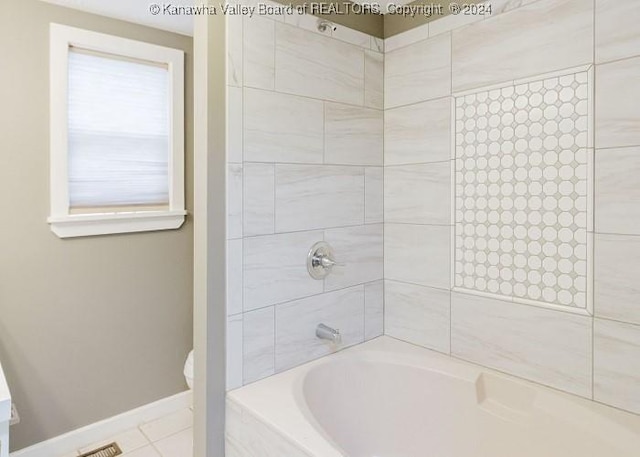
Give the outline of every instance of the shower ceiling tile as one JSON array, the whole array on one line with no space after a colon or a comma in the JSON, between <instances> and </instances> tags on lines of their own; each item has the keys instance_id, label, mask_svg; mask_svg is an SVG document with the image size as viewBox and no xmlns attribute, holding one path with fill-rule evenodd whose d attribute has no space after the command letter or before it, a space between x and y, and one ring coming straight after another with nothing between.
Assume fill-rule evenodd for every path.
<instances>
[{"instance_id":1,"label":"shower ceiling tile","mask_svg":"<svg viewBox=\"0 0 640 457\"><path fill-rule=\"evenodd\" d=\"M583 67L532 80L455 96L455 208L454 289L525 303L562 308L584 313L591 309L592 282L591 267L592 196L591 104L591 70Z\"/></svg>"}]
</instances>

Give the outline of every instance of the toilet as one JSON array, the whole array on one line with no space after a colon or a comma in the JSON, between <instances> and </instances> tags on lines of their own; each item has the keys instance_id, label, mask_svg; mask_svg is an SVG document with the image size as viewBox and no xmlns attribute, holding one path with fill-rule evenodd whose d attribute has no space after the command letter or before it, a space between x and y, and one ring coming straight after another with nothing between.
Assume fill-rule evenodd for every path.
<instances>
[{"instance_id":1,"label":"toilet","mask_svg":"<svg viewBox=\"0 0 640 457\"><path fill-rule=\"evenodd\" d=\"M189 389L193 389L194 369L194 351L192 350L188 355L185 363L183 372L185 377L186 382L189 388Z\"/></svg>"}]
</instances>

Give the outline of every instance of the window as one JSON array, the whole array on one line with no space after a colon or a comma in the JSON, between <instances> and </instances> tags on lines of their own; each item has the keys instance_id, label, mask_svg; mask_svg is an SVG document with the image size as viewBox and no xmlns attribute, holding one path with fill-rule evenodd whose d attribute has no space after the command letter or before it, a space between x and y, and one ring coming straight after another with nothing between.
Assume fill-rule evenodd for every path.
<instances>
[{"instance_id":1,"label":"window","mask_svg":"<svg viewBox=\"0 0 640 457\"><path fill-rule=\"evenodd\" d=\"M51 213L49 220L52 231L61 238L179 228L182 224L186 213L184 206L184 97L183 51L55 24L51 24L50 37L50 95Z\"/></svg>"}]
</instances>

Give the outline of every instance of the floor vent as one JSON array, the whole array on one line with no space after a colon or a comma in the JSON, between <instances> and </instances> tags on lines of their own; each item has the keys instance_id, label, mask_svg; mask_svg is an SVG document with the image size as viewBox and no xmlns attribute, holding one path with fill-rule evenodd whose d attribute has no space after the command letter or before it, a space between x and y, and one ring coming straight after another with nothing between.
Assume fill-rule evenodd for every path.
<instances>
[{"instance_id":1,"label":"floor vent","mask_svg":"<svg viewBox=\"0 0 640 457\"><path fill-rule=\"evenodd\" d=\"M91 451L82 454L78 457L111 457L118 456L122 454L122 452L118 445L115 442Z\"/></svg>"}]
</instances>

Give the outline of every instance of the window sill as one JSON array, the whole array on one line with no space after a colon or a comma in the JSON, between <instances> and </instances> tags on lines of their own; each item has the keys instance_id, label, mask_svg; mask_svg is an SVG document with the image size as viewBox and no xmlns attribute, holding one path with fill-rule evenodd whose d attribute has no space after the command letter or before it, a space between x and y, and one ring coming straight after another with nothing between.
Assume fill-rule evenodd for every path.
<instances>
[{"instance_id":1,"label":"window sill","mask_svg":"<svg viewBox=\"0 0 640 457\"><path fill-rule=\"evenodd\" d=\"M59 238L66 238L137 232L178 229L184 222L186 211L153 211L121 213L112 213L54 216L47 218L51 229Z\"/></svg>"}]
</instances>

